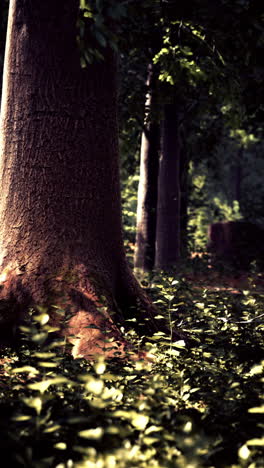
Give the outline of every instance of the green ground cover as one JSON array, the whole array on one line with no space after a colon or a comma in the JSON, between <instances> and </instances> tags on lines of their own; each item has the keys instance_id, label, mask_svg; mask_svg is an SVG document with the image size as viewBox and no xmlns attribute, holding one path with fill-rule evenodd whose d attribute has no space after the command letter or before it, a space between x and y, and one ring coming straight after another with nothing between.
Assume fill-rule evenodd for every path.
<instances>
[{"instance_id":1,"label":"green ground cover","mask_svg":"<svg viewBox=\"0 0 264 468\"><path fill-rule=\"evenodd\" d=\"M176 341L160 332L150 339L146 336L144 346L153 356L152 360L121 361L117 359L107 362L101 357L93 363L73 359L66 353L63 342L49 340L52 330L45 310L33 311L30 321L23 329L23 346L16 351L3 348L0 391L1 432L0 443L2 457L9 461L5 467L110 468L147 467L178 468L221 467L260 467L264 466L263 451L263 401L260 396L263 385L263 318L264 294L251 282L249 288L232 290L218 287L206 287L206 278L202 281L186 281L175 276L160 275L143 282L168 322L169 329L176 327L191 338ZM141 347L141 343L132 331L126 334L136 347Z\"/></svg>"}]
</instances>

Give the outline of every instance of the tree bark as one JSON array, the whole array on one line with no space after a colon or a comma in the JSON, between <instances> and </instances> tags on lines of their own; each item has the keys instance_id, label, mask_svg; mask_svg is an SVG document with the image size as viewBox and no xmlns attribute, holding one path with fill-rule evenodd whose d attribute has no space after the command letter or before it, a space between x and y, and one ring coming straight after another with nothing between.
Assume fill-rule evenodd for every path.
<instances>
[{"instance_id":1,"label":"tree bark","mask_svg":"<svg viewBox=\"0 0 264 468\"><path fill-rule=\"evenodd\" d=\"M138 311L138 316L145 324L144 332L152 332L158 328L154 319L154 308L133 277L125 258L122 236L119 174L115 63L112 52L107 49L104 61L81 69L76 39L76 21L79 1L75 0L10 0L1 112L0 183L0 261L2 285L1 298L21 305L23 311L26 305L48 304L55 324L62 325L52 305L56 304L65 310L68 334L74 334L74 354L88 357L103 348L109 348L108 354L123 353L125 343L116 325L126 317L125 306L145 311L145 316ZM18 322L18 307L2 312L1 324L10 324ZM113 343L106 344L105 332ZM86 328L94 323L98 328ZM113 318L108 311L115 311Z\"/></svg>"},{"instance_id":2,"label":"tree bark","mask_svg":"<svg viewBox=\"0 0 264 468\"><path fill-rule=\"evenodd\" d=\"M134 263L135 268L145 271L150 271L154 268L155 258L156 225L157 219L157 195L158 191L157 187L158 179L159 157L160 137L160 127L159 122L155 121L153 99L154 101L155 85L156 76L151 65L149 67L147 85L149 89L146 99L146 118L145 127L142 134L140 160L140 176L138 190L137 215L136 240Z\"/></svg>"},{"instance_id":3,"label":"tree bark","mask_svg":"<svg viewBox=\"0 0 264 468\"><path fill-rule=\"evenodd\" d=\"M0 100L1 102L2 86L2 75L3 71L4 53L4 49L6 33L6 25L7 21L8 5L7 0L3 0L1 1L0 10Z\"/></svg>"},{"instance_id":4,"label":"tree bark","mask_svg":"<svg viewBox=\"0 0 264 468\"><path fill-rule=\"evenodd\" d=\"M188 255L188 235L187 231L188 223L188 197L189 193L188 186L188 179L189 159L185 141L181 137L180 156L180 257L185 259Z\"/></svg>"},{"instance_id":5,"label":"tree bark","mask_svg":"<svg viewBox=\"0 0 264 468\"><path fill-rule=\"evenodd\" d=\"M159 269L169 269L177 264L180 258L180 158L180 144L178 124L178 109L176 104L168 104L164 106L164 114L162 128L162 146L160 160L158 186L158 204L157 219L156 242L156 250L155 267Z\"/></svg>"}]
</instances>

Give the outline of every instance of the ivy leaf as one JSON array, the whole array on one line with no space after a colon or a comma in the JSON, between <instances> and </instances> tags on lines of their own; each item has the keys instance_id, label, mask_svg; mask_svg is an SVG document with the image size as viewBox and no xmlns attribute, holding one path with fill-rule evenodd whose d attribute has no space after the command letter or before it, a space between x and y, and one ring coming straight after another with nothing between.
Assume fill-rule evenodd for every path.
<instances>
[{"instance_id":1,"label":"ivy leaf","mask_svg":"<svg viewBox=\"0 0 264 468\"><path fill-rule=\"evenodd\" d=\"M135 414L132 418L131 422L134 427L139 430L144 430L146 427L149 421L149 417L145 415L141 414Z\"/></svg>"},{"instance_id":2,"label":"ivy leaf","mask_svg":"<svg viewBox=\"0 0 264 468\"><path fill-rule=\"evenodd\" d=\"M264 437L260 438L257 438L248 440L246 444L249 446L253 446L264 447Z\"/></svg>"},{"instance_id":3,"label":"ivy leaf","mask_svg":"<svg viewBox=\"0 0 264 468\"><path fill-rule=\"evenodd\" d=\"M28 388L39 391L40 393L44 393L51 385L56 385L64 383L68 383L69 381L67 378L63 377L56 377L56 378L44 380L31 384L28 385Z\"/></svg>"},{"instance_id":4,"label":"ivy leaf","mask_svg":"<svg viewBox=\"0 0 264 468\"><path fill-rule=\"evenodd\" d=\"M39 325L44 325L48 322L50 317L49 316L45 311L44 313L42 313L38 315L34 315L34 321L38 322L39 323L41 324Z\"/></svg>"},{"instance_id":5,"label":"ivy leaf","mask_svg":"<svg viewBox=\"0 0 264 468\"><path fill-rule=\"evenodd\" d=\"M67 448L67 447L66 443L62 442L58 442L60 443L56 443L54 446L54 448L58 449L59 450L66 450Z\"/></svg>"},{"instance_id":6,"label":"ivy leaf","mask_svg":"<svg viewBox=\"0 0 264 468\"><path fill-rule=\"evenodd\" d=\"M27 421L31 419L31 416L29 415L24 415L20 414L22 415L18 415L11 418L13 422L14 421L21 422Z\"/></svg>"},{"instance_id":7,"label":"ivy leaf","mask_svg":"<svg viewBox=\"0 0 264 468\"><path fill-rule=\"evenodd\" d=\"M12 369L11 373L15 374L18 373L29 373L35 375L39 374L39 371L35 368L31 366L25 366L21 367Z\"/></svg>"},{"instance_id":8,"label":"ivy leaf","mask_svg":"<svg viewBox=\"0 0 264 468\"><path fill-rule=\"evenodd\" d=\"M36 413L39 415L42 409L42 400L40 397L36 397L34 398L24 398L22 399L25 405L31 408L35 409Z\"/></svg>"},{"instance_id":9,"label":"ivy leaf","mask_svg":"<svg viewBox=\"0 0 264 468\"><path fill-rule=\"evenodd\" d=\"M97 440L101 439L104 433L103 428L101 427L97 427L97 428L80 431L78 434L80 437L92 440Z\"/></svg>"},{"instance_id":10,"label":"ivy leaf","mask_svg":"<svg viewBox=\"0 0 264 468\"><path fill-rule=\"evenodd\" d=\"M241 459L243 460L247 460L249 457L251 453L246 444L244 445L238 450L238 454Z\"/></svg>"},{"instance_id":11,"label":"ivy leaf","mask_svg":"<svg viewBox=\"0 0 264 468\"><path fill-rule=\"evenodd\" d=\"M105 362L100 361L98 362L94 365L95 372L99 375L104 374L105 370L106 370L106 366Z\"/></svg>"},{"instance_id":12,"label":"ivy leaf","mask_svg":"<svg viewBox=\"0 0 264 468\"><path fill-rule=\"evenodd\" d=\"M248 412L251 413L262 413L260 414L264 413L264 405L259 406L261 407L254 407L249 409Z\"/></svg>"}]
</instances>

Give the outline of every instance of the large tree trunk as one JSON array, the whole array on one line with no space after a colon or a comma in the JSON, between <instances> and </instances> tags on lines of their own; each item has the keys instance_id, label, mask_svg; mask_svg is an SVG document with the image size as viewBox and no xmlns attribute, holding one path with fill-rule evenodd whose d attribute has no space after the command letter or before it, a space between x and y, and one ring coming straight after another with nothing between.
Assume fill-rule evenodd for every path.
<instances>
[{"instance_id":1,"label":"large tree trunk","mask_svg":"<svg viewBox=\"0 0 264 468\"><path fill-rule=\"evenodd\" d=\"M145 127L142 134L140 160L140 175L138 191L137 214L136 243L135 249L134 266L143 271L150 271L154 268L155 256L156 226L157 218L157 192L159 160L160 134L160 126L158 121L155 121L154 110L154 103L155 83L156 77L153 70L153 66L149 66L147 85L148 87L148 93L146 99L146 118Z\"/></svg>"},{"instance_id":2,"label":"large tree trunk","mask_svg":"<svg viewBox=\"0 0 264 468\"><path fill-rule=\"evenodd\" d=\"M131 306L146 311L145 333L156 329L152 306L132 276L125 258L122 239L117 135L115 62L111 52L107 51L104 62L91 65L86 69L80 69L75 26L79 1L75 0L11 0L10 5L4 72L1 118L0 174L1 178L0 209L0 263L3 285L1 299L20 303L22 310L28 304L49 304L54 323L59 323L51 304L59 305L72 316L68 321L68 332L79 337L75 342L74 353L88 356L101 350L97 346L105 346L104 329L118 346L114 350L123 353L124 342L115 324L124 318L124 308ZM18 321L16 306L12 315L10 307L1 318L1 322L11 324ZM99 329L84 328L94 323ZM109 310L117 313L110 317ZM107 308L99 307L106 302Z\"/></svg>"},{"instance_id":3,"label":"large tree trunk","mask_svg":"<svg viewBox=\"0 0 264 468\"><path fill-rule=\"evenodd\" d=\"M0 100L1 102L2 86L2 74L3 70L4 54L5 41L6 33L6 26L8 9L8 5L7 0L1 0L0 9Z\"/></svg>"},{"instance_id":4,"label":"large tree trunk","mask_svg":"<svg viewBox=\"0 0 264 468\"><path fill-rule=\"evenodd\" d=\"M156 250L155 267L161 269L169 269L178 263L180 256L180 157L180 143L178 123L178 114L179 110L175 104L168 104L164 106L164 112L162 134L162 144L160 160L158 187L158 205L157 220L156 243Z\"/></svg>"}]
</instances>

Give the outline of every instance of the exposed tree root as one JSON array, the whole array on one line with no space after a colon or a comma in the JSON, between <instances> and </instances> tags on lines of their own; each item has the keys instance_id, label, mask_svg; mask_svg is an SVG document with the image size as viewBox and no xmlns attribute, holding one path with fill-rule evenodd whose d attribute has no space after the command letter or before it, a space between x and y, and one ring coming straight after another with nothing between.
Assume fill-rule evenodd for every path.
<instances>
[{"instance_id":1,"label":"exposed tree root","mask_svg":"<svg viewBox=\"0 0 264 468\"><path fill-rule=\"evenodd\" d=\"M39 275L18 274L15 269L6 269L1 278L0 307L2 303L0 314L0 321L3 326L11 331L22 322L29 307L45 306L50 317L51 325L57 327L60 334L67 337L68 342L72 344L72 356L92 359L95 355L103 354L108 358L141 357L133 352L133 347L128 342L121 331L120 326L126 329L133 328L141 335L150 336L154 333L163 330L168 331L165 320L155 320L158 311L138 283L129 269L124 270L115 289L115 297L103 282L93 280L83 265L76 267L70 271L65 271L55 277L45 280ZM174 340L182 337L179 333L175 333Z\"/></svg>"}]
</instances>

